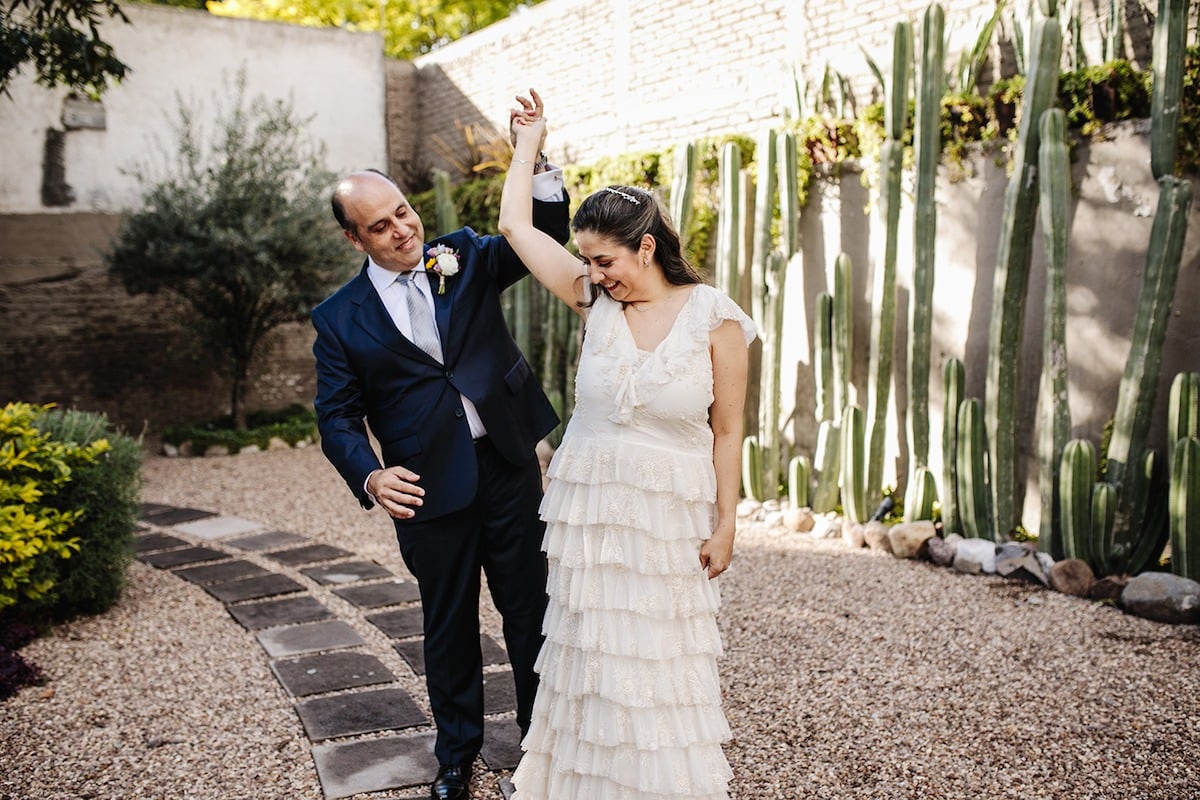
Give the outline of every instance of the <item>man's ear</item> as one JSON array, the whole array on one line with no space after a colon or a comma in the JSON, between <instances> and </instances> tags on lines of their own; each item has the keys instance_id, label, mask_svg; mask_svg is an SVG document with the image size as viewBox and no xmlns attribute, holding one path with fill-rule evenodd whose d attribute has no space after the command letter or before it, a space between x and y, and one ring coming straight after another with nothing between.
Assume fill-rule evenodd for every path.
<instances>
[{"instance_id":1,"label":"man's ear","mask_svg":"<svg viewBox=\"0 0 1200 800\"><path fill-rule=\"evenodd\" d=\"M343 234L359 252L366 252L361 242L353 232L343 229Z\"/></svg>"}]
</instances>

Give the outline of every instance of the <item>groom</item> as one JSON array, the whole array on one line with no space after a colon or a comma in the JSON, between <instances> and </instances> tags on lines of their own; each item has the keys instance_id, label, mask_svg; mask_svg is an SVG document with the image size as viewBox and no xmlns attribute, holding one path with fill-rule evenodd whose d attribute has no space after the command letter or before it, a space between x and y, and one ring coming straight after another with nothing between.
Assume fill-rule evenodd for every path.
<instances>
[{"instance_id":1,"label":"groom","mask_svg":"<svg viewBox=\"0 0 1200 800\"><path fill-rule=\"evenodd\" d=\"M510 334L501 312L500 293L529 273L501 236L480 236L467 227L425 243L422 221L395 183L379 171L355 172L338 182L332 200L333 212L351 245L366 256L361 273L313 310L317 380L316 408L323 451L365 509L378 503L393 519L401 555L418 582L424 618L424 647L427 688L437 731L435 751L440 766L430 794L438 800L467 800L471 767L483 741L482 663L478 612L482 568L503 623L503 633L514 675L522 737L528 728L537 681L533 666L540 647L547 567L540 550L543 528L538 516L542 482L534 445L559 423L556 414ZM536 194L549 202L535 202L537 225L563 243L568 239L568 209L561 174L539 158ZM380 460L368 436L368 426L382 453Z\"/></svg>"}]
</instances>

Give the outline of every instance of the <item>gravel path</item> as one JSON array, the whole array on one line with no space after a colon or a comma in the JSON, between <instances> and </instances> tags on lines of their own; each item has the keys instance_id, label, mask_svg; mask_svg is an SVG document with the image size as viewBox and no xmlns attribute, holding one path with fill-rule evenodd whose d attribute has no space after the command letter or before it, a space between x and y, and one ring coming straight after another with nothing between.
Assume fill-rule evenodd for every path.
<instances>
[{"instance_id":1,"label":"gravel path","mask_svg":"<svg viewBox=\"0 0 1200 800\"><path fill-rule=\"evenodd\" d=\"M1042 798L1189 800L1200 795L1200 628L1160 625L1105 606L999 578L970 576L799 535L752 528L741 533L734 567L723 581L724 689L734 740L728 745L735 799ZM50 679L0 704L0 799L319 800L321 794L307 740L289 698L270 673L262 647L203 590L172 575L136 562L127 593L111 613L62 627L23 651ZM345 548L404 574L387 518L362 511L317 450L309 449L207 459L146 458L144 501L214 510ZM493 775L476 786L475 798L499 798ZM485 600L484 629L498 637L499 621Z\"/></svg>"}]
</instances>

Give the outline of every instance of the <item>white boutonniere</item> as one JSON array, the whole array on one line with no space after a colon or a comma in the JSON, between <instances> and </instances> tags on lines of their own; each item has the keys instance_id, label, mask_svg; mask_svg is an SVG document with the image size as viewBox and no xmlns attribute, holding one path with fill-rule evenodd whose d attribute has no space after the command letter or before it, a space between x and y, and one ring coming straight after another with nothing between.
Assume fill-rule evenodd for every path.
<instances>
[{"instance_id":1,"label":"white boutonniere","mask_svg":"<svg viewBox=\"0 0 1200 800\"><path fill-rule=\"evenodd\" d=\"M428 251L429 258L426 264L426 269L437 273L440 279L438 290L438 294L445 294L445 281L447 277L452 277L459 272L460 266L457 251L445 245L437 245Z\"/></svg>"}]
</instances>

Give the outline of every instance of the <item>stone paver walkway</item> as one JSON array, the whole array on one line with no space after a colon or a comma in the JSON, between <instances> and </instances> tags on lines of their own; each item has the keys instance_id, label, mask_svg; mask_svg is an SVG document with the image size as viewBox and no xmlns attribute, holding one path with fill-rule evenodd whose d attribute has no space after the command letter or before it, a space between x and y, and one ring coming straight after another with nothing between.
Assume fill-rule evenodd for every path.
<instances>
[{"instance_id":1,"label":"stone paver walkway","mask_svg":"<svg viewBox=\"0 0 1200 800\"><path fill-rule=\"evenodd\" d=\"M324 795L331 800L367 793L398 791L379 800L425 799L438 765L432 751L436 731L431 721L373 649L379 646L364 639L347 619L338 617L311 590L323 586L347 602L361 619L377 627L417 677L424 675L420 602L416 582L348 552L292 533L266 530L258 523L203 510L146 503L142 507L142 527L136 543L137 559L199 586L222 603L234 619L259 641L276 679L294 699L299 722L312 744L312 755ZM485 634L480 638L485 667L485 740L480 757L489 771L514 769L520 754L513 684L504 647ZM270 568L276 564L288 569L288 575Z\"/></svg>"}]
</instances>

